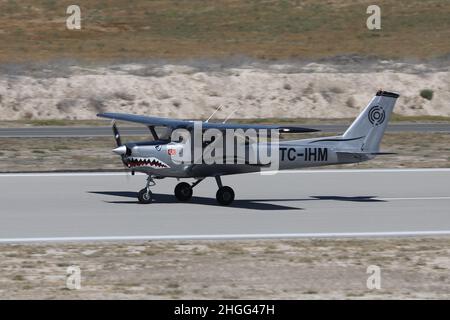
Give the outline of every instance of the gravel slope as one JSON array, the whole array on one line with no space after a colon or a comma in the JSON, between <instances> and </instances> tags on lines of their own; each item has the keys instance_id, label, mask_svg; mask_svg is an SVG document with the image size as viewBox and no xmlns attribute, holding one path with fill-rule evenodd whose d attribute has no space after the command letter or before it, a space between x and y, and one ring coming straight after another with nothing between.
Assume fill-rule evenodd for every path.
<instances>
[{"instance_id":1,"label":"gravel slope","mask_svg":"<svg viewBox=\"0 0 450 320\"><path fill-rule=\"evenodd\" d=\"M306 62L265 62L243 59L220 61L193 61L168 64L162 61L88 66L65 62L56 62L50 65L0 65L0 102L1 120L34 119L93 119L98 112L107 111L136 113L179 118L206 118L221 104L224 108L215 115L223 119L235 109L234 118L300 117L305 118L346 118L356 116L379 88L399 92L401 96L396 107L396 113L403 115L427 115L450 116L450 67L445 62L414 63L372 60L348 57L344 59L337 58L318 63ZM431 89L434 93L431 101L420 97L421 89Z\"/></svg>"}]
</instances>

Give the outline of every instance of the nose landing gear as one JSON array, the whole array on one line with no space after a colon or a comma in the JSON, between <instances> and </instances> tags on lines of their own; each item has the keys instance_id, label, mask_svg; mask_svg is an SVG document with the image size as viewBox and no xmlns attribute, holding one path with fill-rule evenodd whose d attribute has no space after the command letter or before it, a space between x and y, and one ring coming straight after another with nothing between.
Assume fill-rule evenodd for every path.
<instances>
[{"instance_id":1,"label":"nose landing gear","mask_svg":"<svg viewBox=\"0 0 450 320\"><path fill-rule=\"evenodd\" d=\"M147 183L145 188L141 189L138 193L138 199L141 204L148 204L152 202L153 195L150 189L150 187L156 185L155 181L154 181L152 176L149 175L147 178Z\"/></svg>"}]
</instances>

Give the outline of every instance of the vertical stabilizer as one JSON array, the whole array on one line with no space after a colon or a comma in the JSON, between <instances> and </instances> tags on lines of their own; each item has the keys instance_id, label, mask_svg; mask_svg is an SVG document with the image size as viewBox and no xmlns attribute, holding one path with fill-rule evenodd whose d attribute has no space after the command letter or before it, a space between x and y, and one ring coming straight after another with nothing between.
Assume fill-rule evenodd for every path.
<instances>
[{"instance_id":1,"label":"vertical stabilizer","mask_svg":"<svg viewBox=\"0 0 450 320\"><path fill-rule=\"evenodd\" d=\"M357 149L364 152L378 152L381 140L383 136L392 113L396 101L399 95L395 93L384 91L378 91L375 96L364 110L360 114L346 131L342 137L349 140L346 142L348 149Z\"/></svg>"}]
</instances>

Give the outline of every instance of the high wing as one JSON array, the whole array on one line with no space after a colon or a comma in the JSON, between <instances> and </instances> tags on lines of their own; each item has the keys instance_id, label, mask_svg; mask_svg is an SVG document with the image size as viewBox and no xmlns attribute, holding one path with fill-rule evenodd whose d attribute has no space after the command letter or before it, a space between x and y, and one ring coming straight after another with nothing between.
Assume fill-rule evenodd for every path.
<instances>
[{"instance_id":1,"label":"high wing","mask_svg":"<svg viewBox=\"0 0 450 320\"><path fill-rule=\"evenodd\" d=\"M151 117L138 115L119 113L102 113L96 115L100 117L137 123L139 123L148 126L165 126L174 129L184 128L185 129L191 129L194 125L194 121L173 119L158 117ZM230 129L253 129L257 130L268 129L268 130L273 129L286 133L299 133L316 132L320 130L294 126L273 125L253 124L225 123L218 123L202 122L202 129L217 129L221 130Z\"/></svg>"}]
</instances>

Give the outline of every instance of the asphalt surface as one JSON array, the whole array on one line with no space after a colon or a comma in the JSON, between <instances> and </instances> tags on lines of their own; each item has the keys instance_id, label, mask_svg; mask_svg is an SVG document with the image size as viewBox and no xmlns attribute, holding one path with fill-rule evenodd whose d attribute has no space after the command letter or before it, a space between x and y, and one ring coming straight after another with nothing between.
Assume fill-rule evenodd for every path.
<instances>
[{"instance_id":1,"label":"asphalt surface","mask_svg":"<svg viewBox=\"0 0 450 320\"><path fill-rule=\"evenodd\" d=\"M45 127L7 128L0 128L0 137L92 137L111 136L111 127ZM438 123L429 124L409 123L403 124L390 124L387 129L388 132L406 132L410 131L417 132L450 132L450 124ZM328 124L324 125L300 125L306 127L320 130L323 132L343 133L347 129L348 125ZM143 126L138 127L120 127L121 134L130 136L143 135L148 135L149 133L148 129Z\"/></svg>"},{"instance_id":2,"label":"asphalt surface","mask_svg":"<svg viewBox=\"0 0 450 320\"><path fill-rule=\"evenodd\" d=\"M121 173L69 174L0 174L0 242L28 241L158 239L231 238L254 238L320 236L364 236L438 234L450 234L450 169L411 170L327 170L284 172L273 175L249 174L223 177L223 184L233 186L237 198L231 207L216 206L215 198L216 186L213 179L207 179L194 189L194 197L190 203L177 203L172 193L176 183L175 179L158 180L154 188L155 202L147 205L138 204L135 195L145 184L145 175L127 176Z\"/></svg>"}]
</instances>

